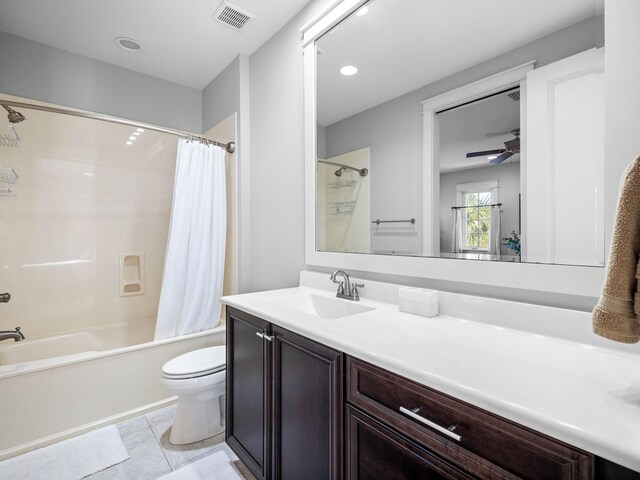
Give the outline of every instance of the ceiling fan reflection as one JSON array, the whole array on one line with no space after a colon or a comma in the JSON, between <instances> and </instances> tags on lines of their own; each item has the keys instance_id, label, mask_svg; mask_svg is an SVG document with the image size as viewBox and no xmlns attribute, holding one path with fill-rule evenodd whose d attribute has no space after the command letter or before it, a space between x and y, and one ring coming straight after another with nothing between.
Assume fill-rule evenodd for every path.
<instances>
[{"instance_id":1,"label":"ceiling fan reflection","mask_svg":"<svg viewBox=\"0 0 640 480\"><path fill-rule=\"evenodd\" d=\"M520 153L520 129L517 128L510 131L515 137L514 139L504 142L505 148L483 151L470 152L466 154L466 158L480 157L485 156L496 156L490 160L490 163L497 165L501 163L517 153Z\"/></svg>"}]
</instances>

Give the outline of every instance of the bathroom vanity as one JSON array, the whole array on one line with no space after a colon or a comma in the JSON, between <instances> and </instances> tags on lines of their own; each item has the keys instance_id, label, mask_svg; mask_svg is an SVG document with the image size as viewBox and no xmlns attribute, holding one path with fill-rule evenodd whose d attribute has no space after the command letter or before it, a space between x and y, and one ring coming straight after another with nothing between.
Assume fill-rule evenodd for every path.
<instances>
[{"instance_id":1,"label":"bathroom vanity","mask_svg":"<svg viewBox=\"0 0 640 480\"><path fill-rule=\"evenodd\" d=\"M471 478L494 479L640 479L640 432L632 426L640 424L640 412L634 398L633 372L639 358L631 345L608 349L607 343L589 333L586 313L441 292L440 317L427 318L398 311L397 286L367 282L369 298L357 303L335 298L327 275L302 272L301 287L226 297L228 329L227 442L258 478L353 479Z\"/></svg>"},{"instance_id":2,"label":"bathroom vanity","mask_svg":"<svg viewBox=\"0 0 640 480\"><path fill-rule=\"evenodd\" d=\"M294 478L317 479L342 478L343 357L342 353L242 311L227 307L227 400L226 441L258 478Z\"/></svg>"}]
</instances>

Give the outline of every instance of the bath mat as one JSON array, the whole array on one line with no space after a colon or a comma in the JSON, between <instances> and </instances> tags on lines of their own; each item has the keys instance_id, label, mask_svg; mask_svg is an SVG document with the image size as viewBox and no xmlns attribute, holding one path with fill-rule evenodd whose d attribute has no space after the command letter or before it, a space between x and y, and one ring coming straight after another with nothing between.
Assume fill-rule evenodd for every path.
<instances>
[{"instance_id":1,"label":"bath mat","mask_svg":"<svg viewBox=\"0 0 640 480\"><path fill-rule=\"evenodd\" d=\"M16 480L48 480L55 479L78 480L127 460L129 456L116 427L112 425L45 447L0 462L0 478Z\"/></svg>"},{"instance_id":2,"label":"bath mat","mask_svg":"<svg viewBox=\"0 0 640 480\"><path fill-rule=\"evenodd\" d=\"M166 475L162 476L159 480L202 480L206 479L225 480L242 480L242 478L231 465L231 461L225 452L221 450L220 451L182 467Z\"/></svg>"}]
</instances>

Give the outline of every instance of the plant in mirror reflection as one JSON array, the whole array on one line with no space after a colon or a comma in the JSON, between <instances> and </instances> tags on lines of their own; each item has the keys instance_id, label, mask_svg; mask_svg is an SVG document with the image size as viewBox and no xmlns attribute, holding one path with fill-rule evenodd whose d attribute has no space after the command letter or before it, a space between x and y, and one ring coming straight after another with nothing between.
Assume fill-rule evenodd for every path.
<instances>
[{"instance_id":1,"label":"plant in mirror reflection","mask_svg":"<svg viewBox=\"0 0 640 480\"><path fill-rule=\"evenodd\" d=\"M514 251L515 255L520 256L521 252L521 247L520 238L518 234L513 230L510 235L502 238L502 245L510 250Z\"/></svg>"}]
</instances>

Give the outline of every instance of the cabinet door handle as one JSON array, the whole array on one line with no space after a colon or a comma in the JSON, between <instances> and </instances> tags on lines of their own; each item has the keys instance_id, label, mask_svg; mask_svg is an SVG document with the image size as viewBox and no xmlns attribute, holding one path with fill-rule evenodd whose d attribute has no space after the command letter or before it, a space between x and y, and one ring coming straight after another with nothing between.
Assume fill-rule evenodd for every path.
<instances>
[{"instance_id":1,"label":"cabinet door handle","mask_svg":"<svg viewBox=\"0 0 640 480\"><path fill-rule=\"evenodd\" d=\"M461 441L461 436L456 434L451 431L456 428L453 425L448 429L441 426L429 420L406 408L401 406L399 410L406 415L434 429L439 432L444 434L453 439L457 441Z\"/></svg>"},{"instance_id":2,"label":"cabinet door handle","mask_svg":"<svg viewBox=\"0 0 640 480\"><path fill-rule=\"evenodd\" d=\"M265 334L261 332L256 332L256 335L261 338L266 340L271 341L273 340L273 336L270 336Z\"/></svg>"}]
</instances>

